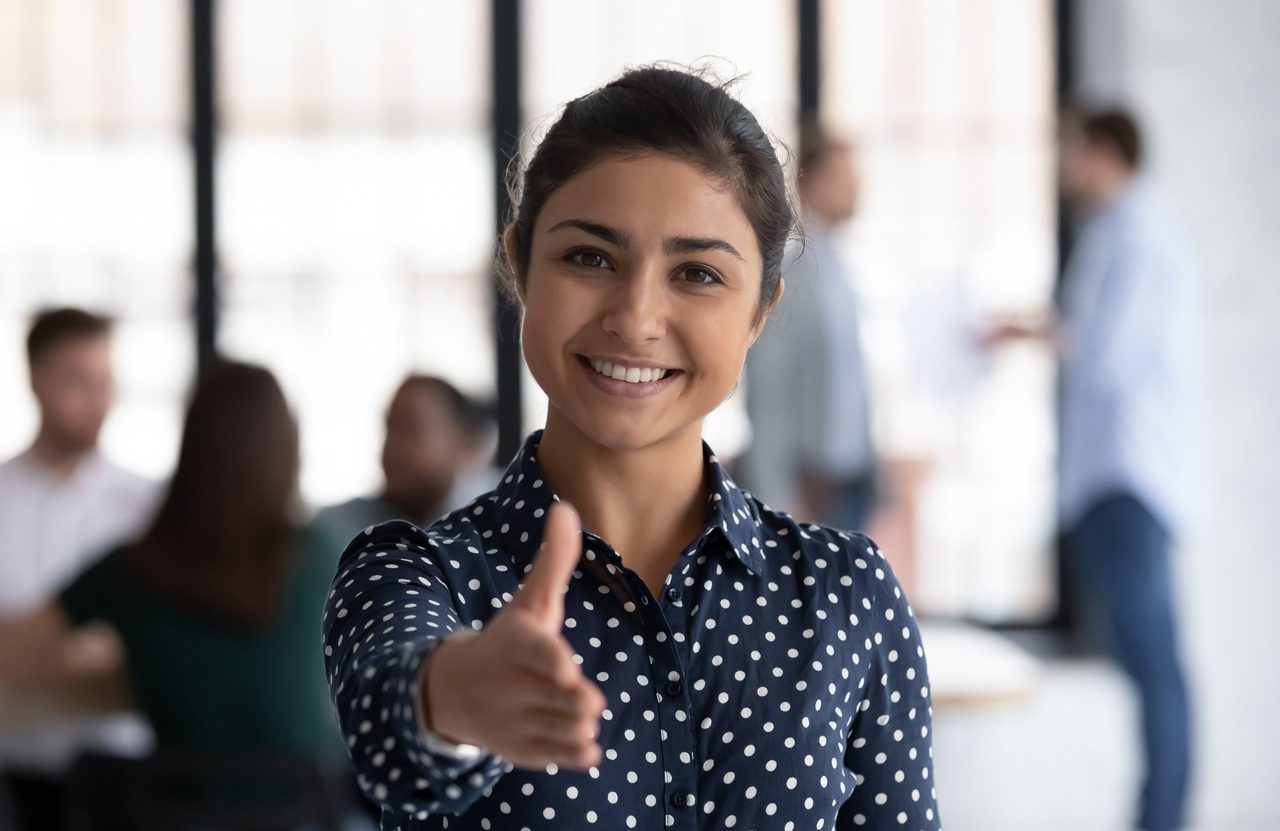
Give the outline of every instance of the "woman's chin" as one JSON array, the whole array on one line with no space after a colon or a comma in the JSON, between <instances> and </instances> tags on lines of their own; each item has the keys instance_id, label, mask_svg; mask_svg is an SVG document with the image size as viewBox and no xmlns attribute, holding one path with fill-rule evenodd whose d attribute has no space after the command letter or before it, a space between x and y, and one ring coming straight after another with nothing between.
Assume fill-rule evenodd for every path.
<instances>
[{"instance_id":1,"label":"woman's chin","mask_svg":"<svg viewBox=\"0 0 1280 831\"><path fill-rule=\"evenodd\" d=\"M614 452L634 452L644 450L666 442L690 429L700 434L700 423L682 426L656 423L651 419L641 420L630 416L603 417L597 413L575 422L575 429L593 443L604 449Z\"/></svg>"},{"instance_id":2,"label":"woman's chin","mask_svg":"<svg viewBox=\"0 0 1280 831\"><path fill-rule=\"evenodd\" d=\"M607 423L593 425L588 435L598 445L609 450L619 452L632 452L642 450L660 442L663 436L653 425L642 425Z\"/></svg>"}]
</instances>

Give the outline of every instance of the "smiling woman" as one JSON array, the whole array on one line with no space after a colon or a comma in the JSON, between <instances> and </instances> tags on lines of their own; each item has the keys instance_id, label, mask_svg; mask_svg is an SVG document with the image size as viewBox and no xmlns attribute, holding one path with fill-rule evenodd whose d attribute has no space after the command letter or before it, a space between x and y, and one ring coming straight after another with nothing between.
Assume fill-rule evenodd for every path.
<instances>
[{"instance_id":1,"label":"smiling woman","mask_svg":"<svg viewBox=\"0 0 1280 831\"><path fill-rule=\"evenodd\" d=\"M502 240L511 288L524 306L522 343L528 367L550 400L545 429L529 438L497 489L425 530L397 521L365 530L345 551L324 616L325 654L333 700L363 787L383 808L383 828L580 828L598 823L630 828L939 828L931 768L931 710L924 654L910 607L880 550L866 537L793 521L739 489L700 438L704 419L731 392L782 288L779 263L793 223L778 157L753 115L720 86L685 71L643 67L569 104L517 181L514 217Z\"/></svg>"},{"instance_id":2,"label":"smiling woman","mask_svg":"<svg viewBox=\"0 0 1280 831\"><path fill-rule=\"evenodd\" d=\"M693 164L668 155L607 156L571 178L547 199L535 224L528 264L515 283L525 308L523 347L529 369L550 400L543 448L584 437L604 449L634 450L672 442L698 448L702 418L726 398L740 374L746 351L763 324L762 259L751 223L733 195ZM514 229L507 237L511 261L519 262ZM608 376L594 366L610 364Z\"/></svg>"}]
</instances>

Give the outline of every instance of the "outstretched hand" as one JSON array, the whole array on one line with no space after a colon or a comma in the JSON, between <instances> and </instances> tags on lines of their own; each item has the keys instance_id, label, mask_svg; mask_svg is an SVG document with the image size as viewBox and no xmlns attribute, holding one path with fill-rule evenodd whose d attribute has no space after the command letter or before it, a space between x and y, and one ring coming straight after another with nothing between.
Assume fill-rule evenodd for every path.
<instances>
[{"instance_id":1,"label":"outstretched hand","mask_svg":"<svg viewBox=\"0 0 1280 831\"><path fill-rule=\"evenodd\" d=\"M607 703L602 691L584 676L563 634L564 594L581 556L581 526L577 513L564 502L552 505L544 527L544 539L531 568L515 597L474 636L446 639L431 657L424 678L429 725L438 733L452 741L484 746L521 767L542 768L551 764L582 769L598 763L601 751L596 740L600 716Z\"/></svg>"}]
</instances>

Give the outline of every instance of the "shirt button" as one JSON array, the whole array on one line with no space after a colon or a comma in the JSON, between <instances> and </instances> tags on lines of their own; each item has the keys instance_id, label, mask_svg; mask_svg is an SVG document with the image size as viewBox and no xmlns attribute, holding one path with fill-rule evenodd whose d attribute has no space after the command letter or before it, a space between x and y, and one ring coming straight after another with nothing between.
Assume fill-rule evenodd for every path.
<instances>
[{"instance_id":1,"label":"shirt button","mask_svg":"<svg viewBox=\"0 0 1280 831\"><path fill-rule=\"evenodd\" d=\"M681 597L681 592L679 588L673 586L666 589L666 597L672 602L679 601Z\"/></svg>"},{"instance_id":2,"label":"shirt button","mask_svg":"<svg viewBox=\"0 0 1280 831\"><path fill-rule=\"evenodd\" d=\"M676 680L672 680L667 682L665 687L665 691L668 697L676 697L680 695L682 691L682 684Z\"/></svg>"},{"instance_id":3,"label":"shirt button","mask_svg":"<svg viewBox=\"0 0 1280 831\"><path fill-rule=\"evenodd\" d=\"M680 808L686 807L688 803L688 793L683 790L675 790L670 796L670 802L673 807Z\"/></svg>"}]
</instances>

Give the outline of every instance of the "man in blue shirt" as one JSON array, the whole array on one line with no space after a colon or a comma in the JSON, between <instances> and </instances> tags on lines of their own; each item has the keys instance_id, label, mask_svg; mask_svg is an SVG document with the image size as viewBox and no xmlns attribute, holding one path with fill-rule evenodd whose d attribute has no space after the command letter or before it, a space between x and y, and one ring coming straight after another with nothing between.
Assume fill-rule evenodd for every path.
<instances>
[{"instance_id":1,"label":"man in blue shirt","mask_svg":"<svg viewBox=\"0 0 1280 831\"><path fill-rule=\"evenodd\" d=\"M802 136L797 190L803 209L804 242L790 247L783 265L788 287L766 330L750 352L746 367L746 402L754 439L741 458L741 476L747 488L776 508L847 530L862 531L876 499L876 458L872 440L867 380L861 342L858 299L835 236L857 211L858 183L853 144L809 123Z\"/></svg>"},{"instance_id":2,"label":"man in blue shirt","mask_svg":"<svg viewBox=\"0 0 1280 831\"><path fill-rule=\"evenodd\" d=\"M1142 149L1138 128L1129 115L1117 110L1093 113L1063 124L1059 160L1061 193L1079 220L1079 235L1067 261L1059 301L1059 319L1051 334L1060 352L1058 506L1071 587L1079 600L1085 626L1104 639L1139 692L1146 771L1137 825L1152 831L1181 827L1189 774L1190 710L1176 634L1176 612L1169 554L1174 540L1187 523L1191 500L1197 335L1195 278L1189 255L1169 219L1155 205L1138 173ZM1005 327L1003 335L1031 334L1027 328Z\"/></svg>"}]
</instances>

